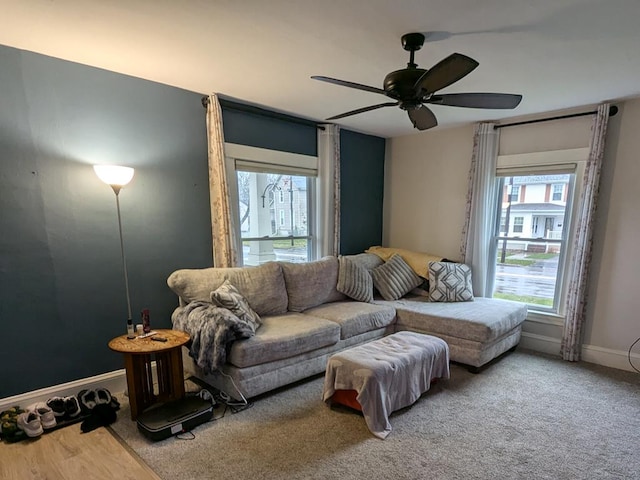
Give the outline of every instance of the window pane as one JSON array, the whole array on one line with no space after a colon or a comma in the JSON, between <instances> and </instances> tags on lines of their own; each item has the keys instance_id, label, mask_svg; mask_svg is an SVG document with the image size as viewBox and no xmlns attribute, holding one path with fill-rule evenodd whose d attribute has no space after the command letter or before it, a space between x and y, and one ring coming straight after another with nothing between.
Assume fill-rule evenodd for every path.
<instances>
[{"instance_id":1,"label":"window pane","mask_svg":"<svg viewBox=\"0 0 640 480\"><path fill-rule=\"evenodd\" d=\"M304 176L275 173L266 173L237 171L239 205L242 245L243 265L257 265L268 261L279 260L302 262L309 261L311 247L308 224L309 215L308 206L308 178ZM280 237L306 237L283 239Z\"/></svg>"},{"instance_id":2,"label":"window pane","mask_svg":"<svg viewBox=\"0 0 640 480\"><path fill-rule=\"evenodd\" d=\"M561 175L532 175L509 177L503 179L503 194L499 212L501 220L497 236L497 259L494 297L518 301L532 305L540 309L550 309L557 308L558 283L561 277L558 266L564 244L564 224L566 205L566 199L558 200L554 197L557 192L565 192L573 175L563 174ZM518 200L514 202L509 192L518 191Z\"/></svg>"},{"instance_id":3,"label":"window pane","mask_svg":"<svg viewBox=\"0 0 640 480\"><path fill-rule=\"evenodd\" d=\"M260 251L264 256L265 252L270 252L275 256L272 260L284 261L298 263L302 263L310 261L308 253L309 249L309 239L280 239L276 240L260 240L242 241L244 265L258 265L259 258L256 254Z\"/></svg>"}]
</instances>

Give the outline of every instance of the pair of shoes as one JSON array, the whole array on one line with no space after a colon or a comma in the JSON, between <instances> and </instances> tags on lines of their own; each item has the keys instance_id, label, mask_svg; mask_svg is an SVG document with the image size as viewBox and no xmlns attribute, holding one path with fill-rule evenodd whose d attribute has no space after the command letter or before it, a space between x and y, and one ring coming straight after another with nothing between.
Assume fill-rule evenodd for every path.
<instances>
[{"instance_id":1,"label":"pair of shoes","mask_svg":"<svg viewBox=\"0 0 640 480\"><path fill-rule=\"evenodd\" d=\"M58 421L61 421L75 418L82 412L78 400L75 396L69 396L65 397L57 396L47 399L45 406L49 408Z\"/></svg>"},{"instance_id":2,"label":"pair of shoes","mask_svg":"<svg viewBox=\"0 0 640 480\"><path fill-rule=\"evenodd\" d=\"M117 418L116 412L117 408L113 407L111 403L108 404L104 403L102 404L98 404L92 409L91 414L81 423L81 432L86 433L91 431L101 426L107 426L115 422Z\"/></svg>"},{"instance_id":3,"label":"pair of shoes","mask_svg":"<svg viewBox=\"0 0 640 480\"><path fill-rule=\"evenodd\" d=\"M55 427L57 423L53 410L44 403L40 402L29 407L18 416L17 421L17 427L25 433L29 437L37 437L41 435L45 429L50 429Z\"/></svg>"},{"instance_id":4,"label":"pair of shoes","mask_svg":"<svg viewBox=\"0 0 640 480\"><path fill-rule=\"evenodd\" d=\"M85 389L80 391L77 396L83 414L88 414L98 405L109 405L117 410L120 406L118 401L111 394L107 388L98 388L96 389Z\"/></svg>"},{"instance_id":5,"label":"pair of shoes","mask_svg":"<svg viewBox=\"0 0 640 480\"><path fill-rule=\"evenodd\" d=\"M32 410L28 410L19 415L17 421L17 425L19 429L23 431L27 436L32 438L37 437L43 434L43 427L40 418L36 412Z\"/></svg>"},{"instance_id":6,"label":"pair of shoes","mask_svg":"<svg viewBox=\"0 0 640 480\"><path fill-rule=\"evenodd\" d=\"M57 421L54 414L53 410L44 403L40 402L27 409L27 411L33 411L37 414L44 429L49 429L53 428L57 425Z\"/></svg>"},{"instance_id":7,"label":"pair of shoes","mask_svg":"<svg viewBox=\"0 0 640 480\"><path fill-rule=\"evenodd\" d=\"M6 441L10 443L25 439L25 434L22 430L18 428L17 421L20 414L24 413L24 410L18 406L14 406L0 413L0 436Z\"/></svg>"},{"instance_id":8,"label":"pair of shoes","mask_svg":"<svg viewBox=\"0 0 640 480\"><path fill-rule=\"evenodd\" d=\"M65 405L65 397L55 396L50 398L46 401L46 405L53 411L54 416L61 420L65 416L66 412Z\"/></svg>"},{"instance_id":9,"label":"pair of shoes","mask_svg":"<svg viewBox=\"0 0 640 480\"><path fill-rule=\"evenodd\" d=\"M65 414L67 417L72 419L77 417L81 413L81 409L80 405L76 396L68 396L64 398L64 402Z\"/></svg>"}]
</instances>

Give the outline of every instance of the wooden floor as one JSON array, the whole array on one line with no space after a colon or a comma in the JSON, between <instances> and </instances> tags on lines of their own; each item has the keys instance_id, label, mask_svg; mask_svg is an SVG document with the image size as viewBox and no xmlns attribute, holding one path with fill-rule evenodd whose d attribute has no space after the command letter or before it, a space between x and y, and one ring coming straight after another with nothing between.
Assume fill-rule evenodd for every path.
<instances>
[{"instance_id":1,"label":"wooden floor","mask_svg":"<svg viewBox=\"0 0 640 480\"><path fill-rule=\"evenodd\" d=\"M81 433L80 423L49 432L36 439L29 439L11 444L0 442L0 479L5 480L82 480L86 479L161 480L141 459L106 428L102 427L87 433Z\"/></svg>"}]
</instances>

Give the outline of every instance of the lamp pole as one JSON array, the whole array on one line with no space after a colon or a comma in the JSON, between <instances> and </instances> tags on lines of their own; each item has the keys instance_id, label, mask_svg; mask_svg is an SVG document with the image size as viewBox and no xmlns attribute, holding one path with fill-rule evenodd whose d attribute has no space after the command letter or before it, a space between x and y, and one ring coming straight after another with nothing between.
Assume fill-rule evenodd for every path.
<instances>
[{"instance_id":1,"label":"lamp pole","mask_svg":"<svg viewBox=\"0 0 640 480\"><path fill-rule=\"evenodd\" d=\"M134 169L129 167L110 165L94 165L94 170L97 176L106 184L112 188L116 197L116 202L119 233L123 272L124 276L127 305L127 338L131 339L135 338L132 319L131 307L126 259L124 247L119 198L119 191L130 182L134 174Z\"/></svg>"},{"instance_id":2,"label":"lamp pole","mask_svg":"<svg viewBox=\"0 0 640 480\"><path fill-rule=\"evenodd\" d=\"M128 278L125 252L124 247L120 208L119 197L119 193L122 186L116 185L111 185L116 197L117 212L119 231L122 261L125 285L128 317L127 316L128 321L132 321L132 315L131 311L130 298Z\"/></svg>"}]
</instances>

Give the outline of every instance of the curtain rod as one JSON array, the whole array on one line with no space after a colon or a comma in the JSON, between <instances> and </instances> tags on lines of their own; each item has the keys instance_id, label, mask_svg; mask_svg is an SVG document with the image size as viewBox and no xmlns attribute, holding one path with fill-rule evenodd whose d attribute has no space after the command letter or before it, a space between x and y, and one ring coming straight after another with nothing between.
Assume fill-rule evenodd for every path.
<instances>
[{"instance_id":1,"label":"curtain rod","mask_svg":"<svg viewBox=\"0 0 640 480\"><path fill-rule=\"evenodd\" d=\"M250 105L243 104L221 99L219 100L222 107L238 111L255 114L267 117L313 127L321 130L325 130L325 127L313 121L287 115ZM204 108L207 108L209 101L209 96L203 96L201 102Z\"/></svg>"},{"instance_id":2,"label":"curtain rod","mask_svg":"<svg viewBox=\"0 0 640 480\"><path fill-rule=\"evenodd\" d=\"M598 111L590 111L588 112L578 113L539 119L519 122L499 125L494 125L494 129L498 129L502 128L522 125L562 119L565 119L583 116L596 114ZM619 110L617 106L611 105L609 111L609 116L615 116Z\"/></svg>"}]
</instances>

